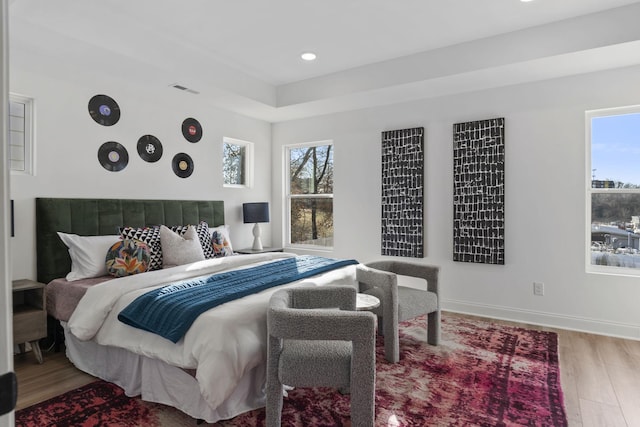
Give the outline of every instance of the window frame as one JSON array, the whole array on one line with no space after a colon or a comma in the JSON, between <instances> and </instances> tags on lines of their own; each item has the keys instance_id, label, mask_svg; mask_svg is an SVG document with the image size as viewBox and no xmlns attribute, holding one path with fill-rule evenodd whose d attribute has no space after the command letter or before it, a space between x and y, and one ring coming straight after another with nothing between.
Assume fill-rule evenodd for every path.
<instances>
[{"instance_id":1,"label":"window frame","mask_svg":"<svg viewBox=\"0 0 640 427\"><path fill-rule=\"evenodd\" d=\"M330 199L333 206L334 193L312 194L291 194L291 181L290 177L291 171L291 167L290 154L292 149L317 146L325 146L330 145L335 148L333 140L323 140L308 142L291 144L283 146L284 156L284 175L285 193L284 202L283 229L285 232L285 238L284 240L286 248L332 252L335 246L325 246L294 243L291 242L291 204L293 199ZM335 165L335 149L333 149L332 158L332 165ZM335 224L334 226L334 239L335 237Z\"/></svg>"},{"instance_id":2,"label":"window frame","mask_svg":"<svg viewBox=\"0 0 640 427\"><path fill-rule=\"evenodd\" d=\"M35 102L33 98L13 93L9 93L9 147L8 160L10 173L16 175L26 175L35 176L35 133L34 129L35 117ZM11 104L18 103L24 105L24 129L21 129L24 133L23 157L24 169L16 169L12 166L13 156L12 158L11 130Z\"/></svg>"},{"instance_id":3,"label":"window frame","mask_svg":"<svg viewBox=\"0 0 640 427\"><path fill-rule=\"evenodd\" d=\"M611 116L619 116L629 114L640 114L640 105L633 105L631 106L617 107L593 110L587 110L585 113L585 133L586 147L585 154L586 159L585 178L586 195L585 199L586 210L585 215L586 220L585 229L585 265L587 273L611 275L640 277L640 268L635 268L597 265L591 263L592 225L592 196L595 194L640 194L640 188L635 189L631 188L592 188L592 177L592 119L597 118Z\"/></svg>"},{"instance_id":4,"label":"window frame","mask_svg":"<svg viewBox=\"0 0 640 427\"><path fill-rule=\"evenodd\" d=\"M225 143L226 144L241 146L245 147L244 172L245 180L245 184L230 184L225 182L224 171L223 174L223 187L228 188L252 188L254 183L254 143L230 137L223 137L222 152L222 160L223 172L225 163L224 150Z\"/></svg>"}]
</instances>

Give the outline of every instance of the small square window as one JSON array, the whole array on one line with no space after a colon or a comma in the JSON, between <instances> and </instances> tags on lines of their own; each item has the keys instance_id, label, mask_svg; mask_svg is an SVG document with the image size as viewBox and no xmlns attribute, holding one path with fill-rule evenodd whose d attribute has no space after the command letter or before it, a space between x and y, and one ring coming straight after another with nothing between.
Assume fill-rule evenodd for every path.
<instances>
[{"instance_id":1,"label":"small square window","mask_svg":"<svg viewBox=\"0 0 640 427\"><path fill-rule=\"evenodd\" d=\"M10 171L14 173L34 174L33 161L33 99L13 94L10 94L9 125L9 161Z\"/></svg>"},{"instance_id":2,"label":"small square window","mask_svg":"<svg viewBox=\"0 0 640 427\"><path fill-rule=\"evenodd\" d=\"M252 187L253 163L253 144L249 142L225 137L223 141L223 183L225 187Z\"/></svg>"}]
</instances>

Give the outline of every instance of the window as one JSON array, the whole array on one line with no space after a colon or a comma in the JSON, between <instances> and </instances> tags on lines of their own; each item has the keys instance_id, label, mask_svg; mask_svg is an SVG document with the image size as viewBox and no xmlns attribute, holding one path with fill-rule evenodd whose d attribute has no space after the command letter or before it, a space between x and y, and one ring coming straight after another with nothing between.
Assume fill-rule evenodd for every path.
<instances>
[{"instance_id":1,"label":"window","mask_svg":"<svg viewBox=\"0 0 640 427\"><path fill-rule=\"evenodd\" d=\"M325 249L333 248L333 144L329 141L295 145L286 147L287 183L287 201L288 241L290 245L302 247L321 247Z\"/></svg>"},{"instance_id":2,"label":"window","mask_svg":"<svg viewBox=\"0 0 640 427\"><path fill-rule=\"evenodd\" d=\"M588 244L587 269L594 272L617 273L640 275L640 169L637 164L640 157L640 106L587 112L587 139L590 156L588 167L587 204Z\"/></svg>"},{"instance_id":3,"label":"window","mask_svg":"<svg viewBox=\"0 0 640 427\"><path fill-rule=\"evenodd\" d=\"M253 183L252 181L253 159L253 144L248 142L225 137L223 141L223 175L225 187L251 187Z\"/></svg>"},{"instance_id":4,"label":"window","mask_svg":"<svg viewBox=\"0 0 640 427\"><path fill-rule=\"evenodd\" d=\"M9 143L10 147L9 154L10 170L15 173L34 174L33 159L33 100L29 98L13 94L10 94L9 125L10 136Z\"/></svg>"}]
</instances>

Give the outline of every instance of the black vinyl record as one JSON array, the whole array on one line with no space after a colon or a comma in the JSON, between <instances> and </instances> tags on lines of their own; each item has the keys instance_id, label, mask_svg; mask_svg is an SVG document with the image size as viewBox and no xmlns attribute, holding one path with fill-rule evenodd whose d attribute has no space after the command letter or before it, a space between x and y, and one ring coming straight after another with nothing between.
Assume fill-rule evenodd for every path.
<instances>
[{"instance_id":1,"label":"black vinyl record","mask_svg":"<svg viewBox=\"0 0 640 427\"><path fill-rule=\"evenodd\" d=\"M105 126L111 126L118 122L120 115L120 108L114 99L106 95L95 95L90 100L88 106L90 116L99 124Z\"/></svg>"},{"instance_id":2,"label":"black vinyl record","mask_svg":"<svg viewBox=\"0 0 640 427\"><path fill-rule=\"evenodd\" d=\"M101 145L98 151L98 159L100 163L106 170L116 172L122 170L127 166L129 158L128 153L125 147L119 143L113 141L109 141Z\"/></svg>"},{"instance_id":3,"label":"black vinyl record","mask_svg":"<svg viewBox=\"0 0 640 427\"><path fill-rule=\"evenodd\" d=\"M183 121L182 126L182 133L186 140L193 143L198 142L202 137L203 131L202 133L202 128L200 124L196 119L192 118L188 118Z\"/></svg>"},{"instance_id":4,"label":"black vinyl record","mask_svg":"<svg viewBox=\"0 0 640 427\"><path fill-rule=\"evenodd\" d=\"M189 177L193 173L194 167L193 161L191 157L185 153L179 153L174 156L172 163L172 167L174 172L178 177L185 178Z\"/></svg>"},{"instance_id":5,"label":"black vinyl record","mask_svg":"<svg viewBox=\"0 0 640 427\"><path fill-rule=\"evenodd\" d=\"M143 135L138 141L137 145L137 149L138 153L143 160L147 162L157 162L162 156L163 152L163 148L161 143L155 136L151 135Z\"/></svg>"}]
</instances>

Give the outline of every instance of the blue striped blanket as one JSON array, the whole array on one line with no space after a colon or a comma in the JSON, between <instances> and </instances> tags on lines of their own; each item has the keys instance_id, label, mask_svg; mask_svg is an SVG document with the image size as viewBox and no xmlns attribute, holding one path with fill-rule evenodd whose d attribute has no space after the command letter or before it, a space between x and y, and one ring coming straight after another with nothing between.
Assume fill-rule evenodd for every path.
<instances>
[{"instance_id":1,"label":"blue striped blanket","mask_svg":"<svg viewBox=\"0 0 640 427\"><path fill-rule=\"evenodd\" d=\"M148 292L138 297L119 313L118 319L128 325L157 334L175 343L181 339L198 316L208 310L224 303L280 285L292 282L348 265L357 264L357 260L342 260L313 256L298 256L244 269L220 273L177 282Z\"/></svg>"}]
</instances>

